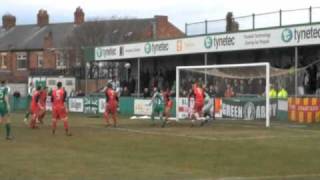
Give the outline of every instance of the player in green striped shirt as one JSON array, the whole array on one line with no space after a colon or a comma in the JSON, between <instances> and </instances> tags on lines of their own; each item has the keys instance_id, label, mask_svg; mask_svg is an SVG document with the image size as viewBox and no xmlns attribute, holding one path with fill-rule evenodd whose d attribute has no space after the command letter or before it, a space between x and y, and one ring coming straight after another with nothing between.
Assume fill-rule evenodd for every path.
<instances>
[{"instance_id":1,"label":"player in green striped shirt","mask_svg":"<svg viewBox=\"0 0 320 180\"><path fill-rule=\"evenodd\" d=\"M158 114L160 117L161 123L163 120L164 102L164 99L162 94L159 89L155 87L154 89L154 93L151 101L152 106L152 110L151 119L154 125L154 118L155 114Z\"/></svg>"},{"instance_id":2,"label":"player in green striped shirt","mask_svg":"<svg viewBox=\"0 0 320 180\"><path fill-rule=\"evenodd\" d=\"M0 122L1 124L5 123L6 134L6 138L7 140L11 140L11 128L10 121L8 117L10 109L8 94L8 89L5 85L5 81L1 81L0 88Z\"/></svg>"}]
</instances>

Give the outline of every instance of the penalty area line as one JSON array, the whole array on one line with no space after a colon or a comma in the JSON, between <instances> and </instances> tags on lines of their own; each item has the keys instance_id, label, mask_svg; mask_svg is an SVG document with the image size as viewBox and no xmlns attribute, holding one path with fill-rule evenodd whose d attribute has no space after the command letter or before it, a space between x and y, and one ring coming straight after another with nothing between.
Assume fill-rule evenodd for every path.
<instances>
[{"instance_id":1,"label":"penalty area line","mask_svg":"<svg viewBox=\"0 0 320 180\"><path fill-rule=\"evenodd\" d=\"M311 135L291 136L282 137L280 136L271 136L273 135L267 136L268 135L262 136L242 137L229 137L231 138L225 137L210 137L193 135L181 134L175 134L164 132L158 132L160 131L154 132L141 130L124 128L115 128L114 130L133 133L150 135L161 136L179 137L184 138L188 138L200 140L219 141L234 141L253 140L262 140L266 139L285 138L301 138L320 137L318 136Z\"/></svg>"},{"instance_id":2,"label":"penalty area line","mask_svg":"<svg viewBox=\"0 0 320 180\"><path fill-rule=\"evenodd\" d=\"M295 178L293 179L300 178L307 178L316 177L320 177L320 174L295 174L291 175L277 176L264 176L248 177L229 177L219 178L215 180L276 180L285 179L289 180Z\"/></svg>"}]
</instances>

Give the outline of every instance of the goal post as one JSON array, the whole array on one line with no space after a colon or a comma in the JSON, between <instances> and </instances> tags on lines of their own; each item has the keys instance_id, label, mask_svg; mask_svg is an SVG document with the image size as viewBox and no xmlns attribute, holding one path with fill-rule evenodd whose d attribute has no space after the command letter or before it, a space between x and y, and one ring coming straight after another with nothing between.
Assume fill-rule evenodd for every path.
<instances>
[{"instance_id":1,"label":"goal post","mask_svg":"<svg viewBox=\"0 0 320 180\"><path fill-rule=\"evenodd\" d=\"M257 100L255 103L264 103L261 109L256 109L260 112L259 117L264 117L266 127L270 127L270 102L269 98L270 80L270 64L266 62L261 63L255 63L233 64L214 65L192 66L176 66L176 118L177 120L186 118L186 109L182 105L182 103L186 104L187 99L186 95L191 89L193 83L196 82L205 86L206 91L211 93L213 87L216 91L212 94L214 103L213 106L213 114L216 113L215 101L219 98L224 99L227 101L231 100L239 104L240 101L245 101L240 98L254 99L253 98L259 99L259 102ZM236 117L236 119L244 119L245 116L243 111L243 107L230 107L222 103L224 110L232 108L231 117ZM230 93L230 98L228 94L232 88L237 89L238 92ZM257 111L254 109L248 109L249 116L251 117L252 111ZM251 84L252 88L247 84L253 82L257 82L256 85ZM239 90L239 88L252 89L254 90ZM227 92L227 94L219 92L219 89ZM188 101L189 111L193 108L190 106ZM239 83L243 82L248 83L245 85ZM248 106L252 107L249 102ZM224 115L220 118L223 119ZM227 97L223 95L228 95Z\"/></svg>"}]
</instances>

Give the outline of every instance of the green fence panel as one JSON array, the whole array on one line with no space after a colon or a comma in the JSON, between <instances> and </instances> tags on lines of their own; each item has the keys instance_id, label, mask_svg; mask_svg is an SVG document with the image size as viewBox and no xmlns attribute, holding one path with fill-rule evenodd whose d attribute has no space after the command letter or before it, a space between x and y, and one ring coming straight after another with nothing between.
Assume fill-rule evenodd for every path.
<instances>
[{"instance_id":1,"label":"green fence panel","mask_svg":"<svg viewBox=\"0 0 320 180\"><path fill-rule=\"evenodd\" d=\"M279 120L284 121L288 120L288 99L278 99L277 112L277 114L276 119Z\"/></svg>"},{"instance_id":2,"label":"green fence panel","mask_svg":"<svg viewBox=\"0 0 320 180\"><path fill-rule=\"evenodd\" d=\"M120 109L120 113L124 115L133 115L134 113L134 99L136 98L132 97L120 97L119 102Z\"/></svg>"},{"instance_id":3,"label":"green fence panel","mask_svg":"<svg viewBox=\"0 0 320 180\"><path fill-rule=\"evenodd\" d=\"M30 98L28 97L22 97L16 98L18 97L11 96L10 99L10 105L11 109L13 112L16 111L24 111L28 109L30 102Z\"/></svg>"}]
</instances>

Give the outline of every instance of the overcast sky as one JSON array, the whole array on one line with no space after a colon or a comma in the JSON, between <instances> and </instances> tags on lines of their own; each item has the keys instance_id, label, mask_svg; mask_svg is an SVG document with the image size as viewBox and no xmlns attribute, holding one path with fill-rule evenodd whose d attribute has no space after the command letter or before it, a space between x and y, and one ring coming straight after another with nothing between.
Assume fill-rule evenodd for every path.
<instances>
[{"instance_id":1,"label":"overcast sky","mask_svg":"<svg viewBox=\"0 0 320 180\"><path fill-rule=\"evenodd\" d=\"M0 0L0 14L2 15L8 13L15 15L17 19L17 24L35 24L37 11L42 8L47 10L50 16L50 22L67 22L73 21L73 13L77 6L81 6L85 12L86 18L105 18L113 16L126 16L138 18L149 18L155 15L168 15L171 22L172 22L181 29L184 30L184 24L192 22L224 18L228 11L232 11L236 17L255 13L260 13L282 9L287 9L304 8L312 6L320 7L320 0L156 0L158 1L152 0ZM320 18L320 9L318 9L318 13Z\"/></svg>"}]
</instances>

